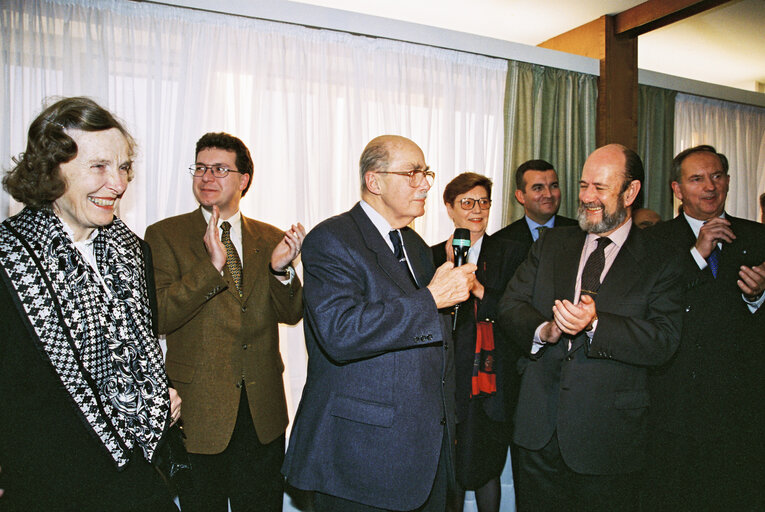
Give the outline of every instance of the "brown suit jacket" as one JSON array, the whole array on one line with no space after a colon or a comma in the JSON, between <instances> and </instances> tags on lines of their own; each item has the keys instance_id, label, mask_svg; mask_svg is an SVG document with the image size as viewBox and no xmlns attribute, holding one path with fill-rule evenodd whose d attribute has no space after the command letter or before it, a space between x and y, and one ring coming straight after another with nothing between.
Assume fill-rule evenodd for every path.
<instances>
[{"instance_id":1,"label":"brown suit jacket","mask_svg":"<svg viewBox=\"0 0 765 512\"><path fill-rule=\"evenodd\" d=\"M243 293L241 299L226 266L222 275L212 265L203 242L206 225L200 209L189 213L169 218L147 227L145 238L152 250L158 302L159 332L167 336L167 373L183 400L183 423L187 438L187 448L191 453L216 454L225 450L234 429L243 379L246 385L250 410L259 440L266 444L285 432L288 421L282 374L284 367L279 350L278 323L296 324L302 317L302 288L297 276L290 285L284 285L268 272L271 252L282 238L283 232L270 225L242 216L243 276Z\"/></svg>"}]
</instances>

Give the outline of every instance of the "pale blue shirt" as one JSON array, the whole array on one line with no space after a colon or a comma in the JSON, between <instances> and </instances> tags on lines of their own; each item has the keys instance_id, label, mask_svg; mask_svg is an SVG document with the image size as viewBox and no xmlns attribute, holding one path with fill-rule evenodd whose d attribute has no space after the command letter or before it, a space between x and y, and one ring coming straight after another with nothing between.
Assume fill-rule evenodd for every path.
<instances>
[{"instance_id":1,"label":"pale blue shirt","mask_svg":"<svg viewBox=\"0 0 765 512\"><path fill-rule=\"evenodd\" d=\"M539 232L538 227L553 228L554 226L555 215L553 215L546 223L540 224L536 222L527 216L524 217L529 228L534 242L539 238Z\"/></svg>"}]
</instances>

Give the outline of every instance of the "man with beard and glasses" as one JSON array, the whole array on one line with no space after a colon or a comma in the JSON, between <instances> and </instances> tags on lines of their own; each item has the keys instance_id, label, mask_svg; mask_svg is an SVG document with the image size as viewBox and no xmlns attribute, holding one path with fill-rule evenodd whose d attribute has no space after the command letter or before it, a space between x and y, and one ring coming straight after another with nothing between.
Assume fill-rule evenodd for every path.
<instances>
[{"instance_id":1,"label":"man with beard and glasses","mask_svg":"<svg viewBox=\"0 0 765 512\"><path fill-rule=\"evenodd\" d=\"M633 225L631 208L640 189L644 173L640 157L624 146L613 144L595 150L584 164L580 185L579 227L564 227L544 232L512 279L499 305L499 323L530 356L525 360L515 421L514 441L519 447L519 474L516 479L518 510L585 510L590 511L635 510L637 503L636 473L643 467L649 397L646 387L647 367L663 364L671 357L679 343L681 312L681 273L677 253Z\"/></svg>"}]
</instances>

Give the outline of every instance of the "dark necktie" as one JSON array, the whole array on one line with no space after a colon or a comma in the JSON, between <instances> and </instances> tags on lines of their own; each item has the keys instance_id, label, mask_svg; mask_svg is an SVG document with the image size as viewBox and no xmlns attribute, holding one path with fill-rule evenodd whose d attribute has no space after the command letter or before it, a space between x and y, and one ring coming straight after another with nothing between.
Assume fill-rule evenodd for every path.
<instances>
[{"instance_id":1,"label":"dark necktie","mask_svg":"<svg viewBox=\"0 0 765 512\"><path fill-rule=\"evenodd\" d=\"M240 296L242 295L241 287L242 283L242 267L239 257L230 237L231 224L225 220L221 225L222 230L221 241L227 253L226 263L231 275L234 280L237 290Z\"/></svg>"},{"instance_id":2,"label":"dark necktie","mask_svg":"<svg viewBox=\"0 0 765 512\"><path fill-rule=\"evenodd\" d=\"M539 239L545 230L549 228L546 226L539 226L535 228L537 232L537 239Z\"/></svg>"},{"instance_id":3,"label":"dark necktie","mask_svg":"<svg viewBox=\"0 0 765 512\"><path fill-rule=\"evenodd\" d=\"M719 259L722 252L716 244L713 250L707 258L707 262L714 277L716 278L718 273L719 265Z\"/></svg>"},{"instance_id":4,"label":"dark necktie","mask_svg":"<svg viewBox=\"0 0 765 512\"><path fill-rule=\"evenodd\" d=\"M610 244L611 240L607 237L601 237L597 239L597 247L590 255L587 260L584 267L581 280L581 293L592 296L596 295L601 283L600 278L605 265L605 247Z\"/></svg>"},{"instance_id":5,"label":"dark necktie","mask_svg":"<svg viewBox=\"0 0 765 512\"><path fill-rule=\"evenodd\" d=\"M419 287L409 268L406 258L401 237L396 229L389 232L389 237L393 245L395 258L398 260L399 264L409 277L415 287Z\"/></svg>"}]
</instances>

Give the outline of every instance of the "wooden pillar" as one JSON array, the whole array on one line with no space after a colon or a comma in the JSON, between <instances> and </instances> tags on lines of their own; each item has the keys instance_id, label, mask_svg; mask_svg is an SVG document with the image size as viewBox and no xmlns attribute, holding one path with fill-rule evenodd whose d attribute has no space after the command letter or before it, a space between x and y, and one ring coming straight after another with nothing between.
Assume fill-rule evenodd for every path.
<instances>
[{"instance_id":1,"label":"wooden pillar","mask_svg":"<svg viewBox=\"0 0 765 512\"><path fill-rule=\"evenodd\" d=\"M602 17L543 42L538 46L598 59L600 63L600 75L598 85L596 140L598 146L615 142L636 150L637 144L637 113L638 91L637 36L719 6L731 0L648 0L643 3L616 15Z\"/></svg>"},{"instance_id":2,"label":"wooden pillar","mask_svg":"<svg viewBox=\"0 0 765 512\"><path fill-rule=\"evenodd\" d=\"M615 26L614 16L605 16L604 57L600 59L600 76L598 82L598 93L596 135L596 144L600 146L611 143L619 143L637 151L638 115L638 78L637 55L637 37L616 35L614 30Z\"/></svg>"}]
</instances>

